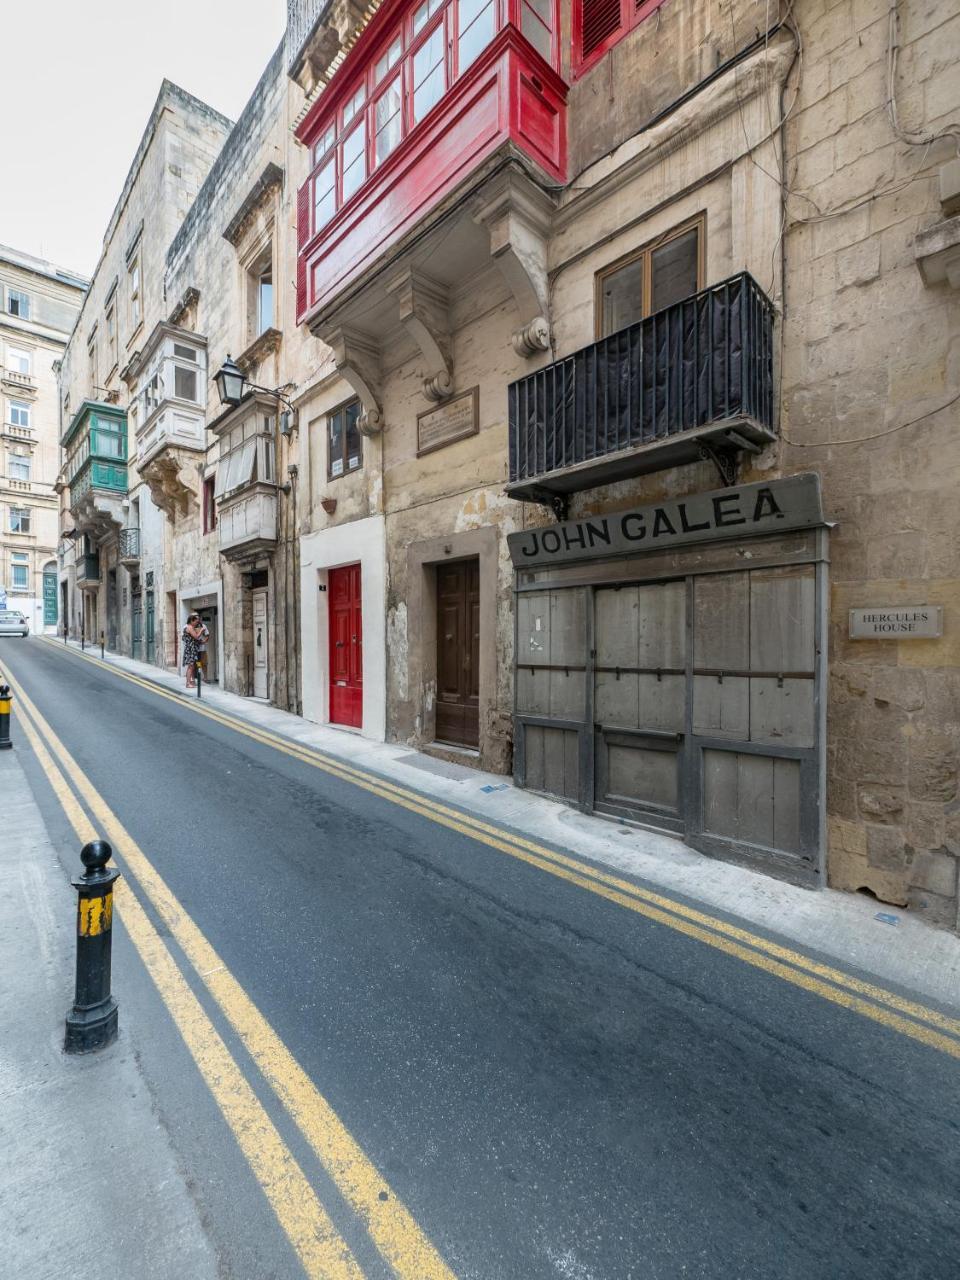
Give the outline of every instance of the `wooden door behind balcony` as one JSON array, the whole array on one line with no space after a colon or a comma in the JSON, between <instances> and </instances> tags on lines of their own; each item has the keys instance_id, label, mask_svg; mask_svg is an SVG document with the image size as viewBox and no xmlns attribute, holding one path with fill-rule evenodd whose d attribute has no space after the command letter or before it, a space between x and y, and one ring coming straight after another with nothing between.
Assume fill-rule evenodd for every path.
<instances>
[{"instance_id":1,"label":"wooden door behind balcony","mask_svg":"<svg viewBox=\"0 0 960 1280\"><path fill-rule=\"evenodd\" d=\"M436 741L475 748L479 742L479 560L471 559L437 567L437 691L435 736Z\"/></svg>"}]
</instances>

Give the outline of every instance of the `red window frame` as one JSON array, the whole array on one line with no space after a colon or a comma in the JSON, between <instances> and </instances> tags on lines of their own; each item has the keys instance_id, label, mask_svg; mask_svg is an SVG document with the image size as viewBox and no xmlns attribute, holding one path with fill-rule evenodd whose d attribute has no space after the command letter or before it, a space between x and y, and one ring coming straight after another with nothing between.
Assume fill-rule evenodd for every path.
<instances>
[{"instance_id":1,"label":"red window frame","mask_svg":"<svg viewBox=\"0 0 960 1280\"><path fill-rule=\"evenodd\" d=\"M442 0L418 32L413 31L414 16L428 0L409 4L399 17L384 20L384 34L376 38L357 73L344 82L342 91L334 90L335 97L310 136L311 165L303 207L310 226L300 228L299 243L304 246L348 204L358 197L366 183L400 150L412 133L438 108L461 75L467 73L482 54L478 53L462 73L459 66L459 16L461 0ZM439 97L419 121L413 119L414 103L413 67L416 54L438 29L443 29L444 89ZM400 138L383 160L376 160L376 102L394 81L400 82ZM362 117L365 130L364 151L365 179L345 199L343 187L344 170L343 147ZM536 14L536 5L529 0L494 0L494 27L492 41L507 24L512 24L540 58L543 53L523 35L522 12L524 5ZM317 220L316 181L332 157L334 165L334 210L322 221ZM559 70L559 0L549 0L552 21L550 66ZM378 80L375 67L399 37L402 45L399 57ZM364 92L363 105L345 123L344 114L362 88ZM322 151L316 149L326 138L332 128L334 135Z\"/></svg>"},{"instance_id":2,"label":"red window frame","mask_svg":"<svg viewBox=\"0 0 960 1280\"><path fill-rule=\"evenodd\" d=\"M595 47L585 55L583 51L584 37L584 7L588 0L573 0L572 13L572 73L575 80L590 70L621 40L664 4L667 0L620 0L620 13L618 25Z\"/></svg>"}]
</instances>

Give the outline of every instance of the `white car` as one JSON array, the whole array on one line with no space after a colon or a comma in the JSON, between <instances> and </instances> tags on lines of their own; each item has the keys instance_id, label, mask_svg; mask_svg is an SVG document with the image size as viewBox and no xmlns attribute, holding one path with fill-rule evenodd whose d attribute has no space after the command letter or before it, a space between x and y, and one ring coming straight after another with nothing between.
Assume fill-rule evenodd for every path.
<instances>
[{"instance_id":1,"label":"white car","mask_svg":"<svg viewBox=\"0 0 960 1280\"><path fill-rule=\"evenodd\" d=\"M29 633L27 618L20 611L5 609L0 609L0 636L17 636L26 637Z\"/></svg>"}]
</instances>

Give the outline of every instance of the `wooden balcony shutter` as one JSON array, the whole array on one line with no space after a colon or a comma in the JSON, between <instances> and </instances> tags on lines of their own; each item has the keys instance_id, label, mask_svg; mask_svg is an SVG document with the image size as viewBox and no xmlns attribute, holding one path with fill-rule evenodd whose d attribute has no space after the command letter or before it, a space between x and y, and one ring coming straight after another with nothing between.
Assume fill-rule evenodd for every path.
<instances>
[{"instance_id":1,"label":"wooden balcony shutter","mask_svg":"<svg viewBox=\"0 0 960 1280\"><path fill-rule=\"evenodd\" d=\"M297 317L298 321L304 314L307 308L306 271L307 265L305 256L300 252L297 261L296 294Z\"/></svg>"},{"instance_id":2,"label":"wooden balcony shutter","mask_svg":"<svg viewBox=\"0 0 960 1280\"><path fill-rule=\"evenodd\" d=\"M297 202L297 239L298 249L302 249L310 238L311 231L310 224L310 199L311 183L308 179L298 191Z\"/></svg>"},{"instance_id":3,"label":"wooden balcony shutter","mask_svg":"<svg viewBox=\"0 0 960 1280\"><path fill-rule=\"evenodd\" d=\"M585 59L621 26L621 0L581 0L582 8L582 45L581 56Z\"/></svg>"}]
</instances>

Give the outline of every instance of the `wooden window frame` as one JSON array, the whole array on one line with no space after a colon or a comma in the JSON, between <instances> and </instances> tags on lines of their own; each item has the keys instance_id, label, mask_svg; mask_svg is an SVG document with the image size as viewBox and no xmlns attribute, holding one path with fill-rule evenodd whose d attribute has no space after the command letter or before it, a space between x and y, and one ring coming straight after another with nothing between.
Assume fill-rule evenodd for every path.
<instances>
[{"instance_id":1,"label":"wooden window frame","mask_svg":"<svg viewBox=\"0 0 960 1280\"><path fill-rule=\"evenodd\" d=\"M584 27L583 12L584 0L573 0L571 26L571 78L576 79L585 74L604 58L611 49L664 4L666 0L620 0L620 20L618 26L598 45L587 54L583 54L583 31Z\"/></svg>"},{"instance_id":2,"label":"wooden window frame","mask_svg":"<svg viewBox=\"0 0 960 1280\"><path fill-rule=\"evenodd\" d=\"M345 424L342 434L342 452L343 470L335 475L332 471L333 456L331 449L331 438L330 433L331 421L335 415L342 413L349 407L354 404L360 405L359 397L352 396L331 409L326 415L326 434L327 478L328 482L338 481L363 470L364 462L363 435L360 431L360 442L359 461L357 467L347 470L346 435Z\"/></svg>"},{"instance_id":3,"label":"wooden window frame","mask_svg":"<svg viewBox=\"0 0 960 1280\"><path fill-rule=\"evenodd\" d=\"M641 306L641 320L651 315L652 283L651 261L653 253L675 239L693 230L697 229L697 293L705 287L706 250L706 213L702 211L596 271L594 278L594 290L595 340L599 341L605 337L603 319L603 284L608 277L640 260L644 261Z\"/></svg>"},{"instance_id":4,"label":"wooden window frame","mask_svg":"<svg viewBox=\"0 0 960 1280\"><path fill-rule=\"evenodd\" d=\"M204 478L202 491L203 503L202 513L203 521L203 534L207 535L215 531L217 524L215 489L216 477L215 473Z\"/></svg>"}]
</instances>

